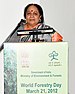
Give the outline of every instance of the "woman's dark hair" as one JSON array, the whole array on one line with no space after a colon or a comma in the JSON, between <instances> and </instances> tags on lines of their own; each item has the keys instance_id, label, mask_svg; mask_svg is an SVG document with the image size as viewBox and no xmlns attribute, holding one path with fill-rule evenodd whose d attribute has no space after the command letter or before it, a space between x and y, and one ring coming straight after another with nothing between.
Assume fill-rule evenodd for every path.
<instances>
[{"instance_id":1,"label":"woman's dark hair","mask_svg":"<svg viewBox=\"0 0 75 94\"><path fill-rule=\"evenodd\" d=\"M24 12L24 17L26 20L26 13L28 8L33 5L37 8L41 16L41 19L40 23L43 23L44 21L43 10L40 5L36 4L29 4L25 7Z\"/></svg>"}]
</instances>

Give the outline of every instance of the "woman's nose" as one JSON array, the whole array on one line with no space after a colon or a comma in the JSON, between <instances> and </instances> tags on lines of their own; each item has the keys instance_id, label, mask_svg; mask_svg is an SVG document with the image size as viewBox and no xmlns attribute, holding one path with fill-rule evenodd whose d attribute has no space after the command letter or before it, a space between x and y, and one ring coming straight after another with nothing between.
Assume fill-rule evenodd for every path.
<instances>
[{"instance_id":1,"label":"woman's nose","mask_svg":"<svg viewBox=\"0 0 75 94\"><path fill-rule=\"evenodd\" d=\"M34 17L34 14L32 13L31 12L30 17Z\"/></svg>"}]
</instances>

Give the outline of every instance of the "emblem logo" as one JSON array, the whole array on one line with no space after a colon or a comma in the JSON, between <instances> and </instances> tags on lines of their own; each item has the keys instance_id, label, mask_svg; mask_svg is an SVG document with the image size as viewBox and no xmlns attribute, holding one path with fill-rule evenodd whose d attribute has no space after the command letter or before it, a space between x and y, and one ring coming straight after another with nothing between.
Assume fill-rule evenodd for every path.
<instances>
[{"instance_id":1,"label":"emblem logo","mask_svg":"<svg viewBox=\"0 0 75 94\"><path fill-rule=\"evenodd\" d=\"M49 56L51 59L51 61L56 60L58 60L57 55L58 57L58 53L55 51L53 51L53 52L49 54Z\"/></svg>"}]
</instances>

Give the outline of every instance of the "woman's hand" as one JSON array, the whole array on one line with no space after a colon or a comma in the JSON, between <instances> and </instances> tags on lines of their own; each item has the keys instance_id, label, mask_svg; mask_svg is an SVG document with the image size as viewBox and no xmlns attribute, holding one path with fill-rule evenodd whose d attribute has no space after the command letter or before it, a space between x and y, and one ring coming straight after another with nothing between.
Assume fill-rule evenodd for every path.
<instances>
[{"instance_id":1,"label":"woman's hand","mask_svg":"<svg viewBox=\"0 0 75 94\"><path fill-rule=\"evenodd\" d=\"M62 39L64 38L57 32L55 32L52 36L52 42L57 42L64 41Z\"/></svg>"}]
</instances>

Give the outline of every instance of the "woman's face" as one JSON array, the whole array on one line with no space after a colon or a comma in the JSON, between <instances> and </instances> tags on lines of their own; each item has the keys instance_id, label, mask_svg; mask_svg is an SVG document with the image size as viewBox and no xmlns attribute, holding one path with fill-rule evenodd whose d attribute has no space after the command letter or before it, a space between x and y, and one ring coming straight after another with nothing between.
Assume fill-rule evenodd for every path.
<instances>
[{"instance_id":1,"label":"woman's face","mask_svg":"<svg viewBox=\"0 0 75 94\"><path fill-rule=\"evenodd\" d=\"M31 6L27 9L26 16L27 25L28 24L31 26L33 26L37 25L41 17L39 12L36 6L33 5Z\"/></svg>"}]
</instances>

